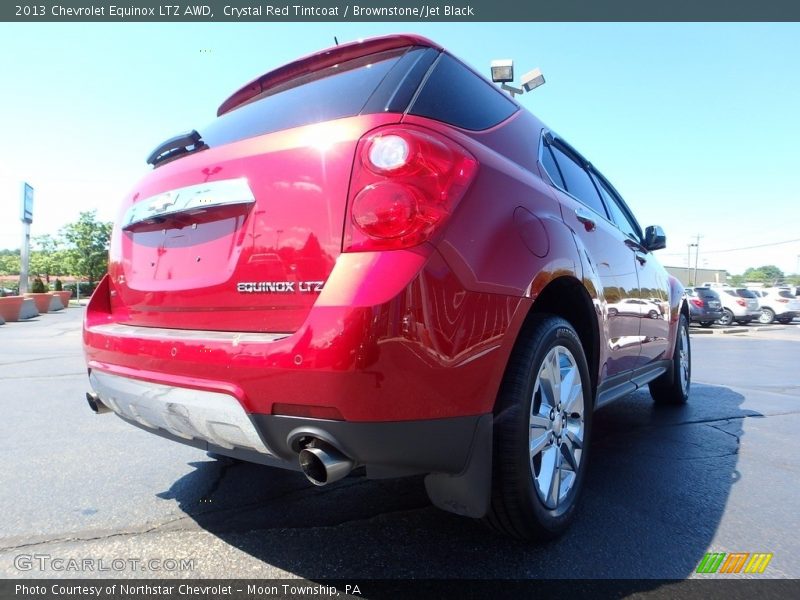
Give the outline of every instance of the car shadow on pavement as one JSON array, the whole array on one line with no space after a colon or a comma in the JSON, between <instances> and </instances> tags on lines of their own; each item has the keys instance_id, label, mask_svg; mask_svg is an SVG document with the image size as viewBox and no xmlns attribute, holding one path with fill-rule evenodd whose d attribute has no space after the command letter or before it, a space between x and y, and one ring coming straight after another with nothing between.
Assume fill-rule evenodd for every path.
<instances>
[{"instance_id":1,"label":"car shadow on pavement","mask_svg":"<svg viewBox=\"0 0 800 600\"><path fill-rule=\"evenodd\" d=\"M428 502L421 477L377 481L354 475L324 488L314 488L298 473L247 464L213 461L193 463L195 470L181 479L159 497L177 500L181 509L200 526L231 545L264 562L303 578L494 578L513 579L552 578L685 578L693 572L712 541L732 487L738 481L737 460L744 418L762 415L741 408L744 397L723 386L693 385L689 404L682 407L657 407L643 391L597 412L590 469L578 518L563 538L546 544L523 543L498 536L478 522L434 509ZM658 582L637 583L644 589L657 586Z\"/></svg>"}]
</instances>

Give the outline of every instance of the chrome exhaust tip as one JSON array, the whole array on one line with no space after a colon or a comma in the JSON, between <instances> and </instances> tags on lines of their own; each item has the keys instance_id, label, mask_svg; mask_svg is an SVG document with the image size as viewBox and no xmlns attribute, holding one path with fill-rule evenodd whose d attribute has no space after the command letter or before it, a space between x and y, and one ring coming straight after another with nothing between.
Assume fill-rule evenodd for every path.
<instances>
[{"instance_id":1,"label":"chrome exhaust tip","mask_svg":"<svg viewBox=\"0 0 800 600\"><path fill-rule=\"evenodd\" d=\"M299 456L300 467L307 478L313 485L323 486L341 479L347 476L355 466L354 462L329 445L323 447L309 446L300 451Z\"/></svg>"},{"instance_id":2,"label":"chrome exhaust tip","mask_svg":"<svg viewBox=\"0 0 800 600\"><path fill-rule=\"evenodd\" d=\"M86 395L86 399L88 403L91 410L96 414L103 414L111 411L111 409L102 402L96 393L87 392Z\"/></svg>"}]
</instances>

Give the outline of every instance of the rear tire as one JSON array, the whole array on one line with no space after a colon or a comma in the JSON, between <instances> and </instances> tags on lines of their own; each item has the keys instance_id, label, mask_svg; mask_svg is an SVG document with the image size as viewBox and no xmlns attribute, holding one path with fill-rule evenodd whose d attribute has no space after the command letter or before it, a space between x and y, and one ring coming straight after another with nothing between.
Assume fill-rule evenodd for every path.
<instances>
[{"instance_id":1,"label":"rear tire","mask_svg":"<svg viewBox=\"0 0 800 600\"><path fill-rule=\"evenodd\" d=\"M726 326L730 325L733 321L734 317L733 312L726 308L724 308L722 316L717 320L720 325Z\"/></svg>"},{"instance_id":2,"label":"rear tire","mask_svg":"<svg viewBox=\"0 0 800 600\"><path fill-rule=\"evenodd\" d=\"M700 323L701 327L706 328L708 328L712 326L714 322L712 321L706 321Z\"/></svg>"},{"instance_id":3,"label":"rear tire","mask_svg":"<svg viewBox=\"0 0 800 600\"><path fill-rule=\"evenodd\" d=\"M681 405L688 401L691 382L691 347L689 337L688 321L685 315L681 314L679 320L676 343L671 363L671 369L649 384L650 393L656 403L661 404Z\"/></svg>"},{"instance_id":4,"label":"rear tire","mask_svg":"<svg viewBox=\"0 0 800 600\"><path fill-rule=\"evenodd\" d=\"M769 308L761 308L761 314L758 319L759 323L764 325L771 324L775 319L775 314L773 310Z\"/></svg>"},{"instance_id":5,"label":"rear tire","mask_svg":"<svg viewBox=\"0 0 800 600\"><path fill-rule=\"evenodd\" d=\"M548 315L533 315L524 326L507 366L495 408L492 497L489 511L484 519L489 526L500 533L524 540L547 540L562 535L574 518L586 471L592 420L593 396L587 363L581 343L573 327L564 318Z\"/></svg>"},{"instance_id":6,"label":"rear tire","mask_svg":"<svg viewBox=\"0 0 800 600\"><path fill-rule=\"evenodd\" d=\"M777 320L782 324L787 325L791 323L793 319L791 318L785 318Z\"/></svg>"}]
</instances>

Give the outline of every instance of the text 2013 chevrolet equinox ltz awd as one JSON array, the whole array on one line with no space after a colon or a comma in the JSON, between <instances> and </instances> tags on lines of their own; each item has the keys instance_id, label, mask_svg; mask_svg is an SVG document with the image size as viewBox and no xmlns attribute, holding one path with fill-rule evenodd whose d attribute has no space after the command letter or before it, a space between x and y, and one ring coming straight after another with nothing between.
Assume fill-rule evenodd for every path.
<instances>
[{"instance_id":1,"label":"text 2013 chevrolet equinox ltz awd","mask_svg":"<svg viewBox=\"0 0 800 600\"><path fill-rule=\"evenodd\" d=\"M423 473L431 502L448 511L484 519L497 530L521 538L548 538L562 533L573 518L587 468L594 410L647 384L656 402L685 403L690 387L689 315L681 285L666 273L652 253L666 245L660 227L641 228L616 190L581 154L512 99L434 42L417 36L393 35L335 47L285 65L245 85L224 101L209 126L163 142L148 159L154 168L125 199L113 232L108 273L92 297L85 317L84 340L93 391L87 398L97 412L111 411L142 429L222 455L303 472L316 486L330 483L361 467L374 479ZM629 299L644 299L653 311L621 310Z\"/></svg>"}]
</instances>

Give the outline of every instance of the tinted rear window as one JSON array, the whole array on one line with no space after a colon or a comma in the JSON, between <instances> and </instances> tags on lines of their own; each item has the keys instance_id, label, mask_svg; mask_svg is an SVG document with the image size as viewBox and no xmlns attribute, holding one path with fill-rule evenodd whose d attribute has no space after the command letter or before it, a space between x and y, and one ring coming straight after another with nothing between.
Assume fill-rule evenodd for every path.
<instances>
[{"instance_id":1,"label":"tinted rear window","mask_svg":"<svg viewBox=\"0 0 800 600\"><path fill-rule=\"evenodd\" d=\"M562 189L566 189L566 185L564 183L557 165L550 149L547 145L543 144L542 151L542 163L548 174L556 185Z\"/></svg>"},{"instance_id":2,"label":"tinted rear window","mask_svg":"<svg viewBox=\"0 0 800 600\"><path fill-rule=\"evenodd\" d=\"M695 288L697 295L703 298L715 299L719 298L718 297L717 293L707 288Z\"/></svg>"},{"instance_id":3,"label":"tinted rear window","mask_svg":"<svg viewBox=\"0 0 800 600\"><path fill-rule=\"evenodd\" d=\"M745 289L738 289L736 290L737 294L741 297L748 298L757 298L757 297L751 290Z\"/></svg>"},{"instance_id":4,"label":"tinted rear window","mask_svg":"<svg viewBox=\"0 0 800 600\"><path fill-rule=\"evenodd\" d=\"M257 99L221 116L200 131L204 142L212 147L281 130L360 114L378 87L409 49L393 50L356 59L300 77L266 92ZM411 52L424 53L425 49L416 49Z\"/></svg>"},{"instance_id":5,"label":"tinted rear window","mask_svg":"<svg viewBox=\"0 0 800 600\"><path fill-rule=\"evenodd\" d=\"M786 290L782 290L778 292L778 296L785 298L794 298L795 296L791 294L791 292Z\"/></svg>"},{"instance_id":6,"label":"tinted rear window","mask_svg":"<svg viewBox=\"0 0 800 600\"><path fill-rule=\"evenodd\" d=\"M560 172L566 185L566 190L576 198L599 214L607 218L608 216L597 190L587 171L559 148L555 146L550 146L559 168Z\"/></svg>"},{"instance_id":7,"label":"tinted rear window","mask_svg":"<svg viewBox=\"0 0 800 600\"><path fill-rule=\"evenodd\" d=\"M412 114L437 120L468 130L483 130L499 124L516 112L517 106L502 92L451 57L443 54L423 87L409 112Z\"/></svg>"}]
</instances>

